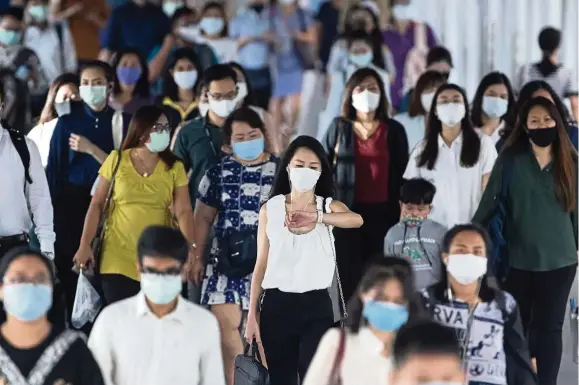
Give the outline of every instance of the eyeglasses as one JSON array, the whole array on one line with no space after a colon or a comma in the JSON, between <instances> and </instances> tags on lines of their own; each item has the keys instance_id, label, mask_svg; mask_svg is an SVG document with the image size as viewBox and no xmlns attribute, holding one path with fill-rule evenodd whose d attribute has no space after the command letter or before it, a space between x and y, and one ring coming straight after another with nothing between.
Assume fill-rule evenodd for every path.
<instances>
[{"instance_id":1,"label":"eyeglasses","mask_svg":"<svg viewBox=\"0 0 579 385\"><path fill-rule=\"evenodd\" d=\"M143 267L142 272L143 273L147 274L166 275L180 275L182 269L178 267L172 267L165 270L158 270L154 268L148 267Z\"/></svg>"},{"instance_id":2,"label":"eyeglasses","mask_svg":"<svg viewBox=\"0 0 579 385\"><path fill-rule=\"evenodd\" d=\"M152 132L163 132L170 131L170 126L169 124L155 123L152 128Z\"/></svg>"},{"instance_id":3,"label":"eyeglasses","mask_svg":"<svg viewBox=\"0 0 579 385\"><path fill-rule=\"evenodd\" d=\"M28 277L21 276L9 277L4 277L4 282L3 280L4 285L24 284L45 285L49 285L52 283L51 278L43 274L32 278Z\"/></svg>"},{"instance_id":4,"label":"eyeglasses","mask_svg":"<svg viewBox=\"0 0 579 385\"><path fill-rule=\"evenodd\" d=\"M235 90L225 93L213 93L207 92L207 95L216 101L227 100L233 100L237 94L237 90Z\"/></svg>"}]
</instances>

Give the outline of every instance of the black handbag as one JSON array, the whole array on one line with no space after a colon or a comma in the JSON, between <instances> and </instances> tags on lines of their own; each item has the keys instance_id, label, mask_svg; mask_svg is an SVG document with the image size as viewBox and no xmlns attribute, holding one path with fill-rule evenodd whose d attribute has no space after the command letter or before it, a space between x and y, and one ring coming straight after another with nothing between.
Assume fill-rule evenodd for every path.
<instances>
[{"instance_id":1,"label":"black handbag","mask_svg":"<svg viewBox=\"0 0 579 385\"><path fill-rule=\"evenodd\" d=\"M219 247L219 255L216 259L216 268L219 273L228 277L237 278L244 277L251 273L254 269L257 258L257 235L255 231L248 231L246 232L237 232L226 235L218 241Z\"/></svg>"},{"instance_id":2,"label":"black handbag","mask_svg":"<svg viewBox=\"0 0 579 385\"><path fill-rule=\"evenodd\" d=\"M269 375L267 369L262 365L258 347L256 342L254 339L251 344L246 345L243 355L237 355L235 362L234 378L233 385L269 385Z\"/></svg>"}]
</instances>

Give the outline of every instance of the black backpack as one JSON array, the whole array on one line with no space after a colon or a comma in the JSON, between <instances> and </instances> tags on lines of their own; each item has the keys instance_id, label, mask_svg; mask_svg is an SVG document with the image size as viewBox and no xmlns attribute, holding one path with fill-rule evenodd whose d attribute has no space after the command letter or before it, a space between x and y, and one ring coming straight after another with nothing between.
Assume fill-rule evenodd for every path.
<instances>
[{"instance_id":1,"label":"black backpack","mask_svg":"<svg viewBox=\"0 0 579 385\"><path fill-rule=\"evenodd\" d=\"M30 164L30 153L26 142L26 138L22 135L20 131L16 130L4 121L2 121L2 125L8 132L12 142L22 161L25 171L25 185L27 181L30 185L33 182L30 176L29 170Z\"/></svg>"},{"instance_id":2,"label":"black backpack","mask_svg":"<svg viewBox=\"0 0 579 385\"><path fill-rule=\"evenodd\" d=\"M27 83L16 77L16 71L29 60L31 56L36 55L30 49L24 48L18 52L12 64L8 67L0 69L0 82L4 91L4 104L3 119L7 122L9 126L23 133L29 128L28 124L30 121L30 95Z\"/></svg>"}]
</instances>

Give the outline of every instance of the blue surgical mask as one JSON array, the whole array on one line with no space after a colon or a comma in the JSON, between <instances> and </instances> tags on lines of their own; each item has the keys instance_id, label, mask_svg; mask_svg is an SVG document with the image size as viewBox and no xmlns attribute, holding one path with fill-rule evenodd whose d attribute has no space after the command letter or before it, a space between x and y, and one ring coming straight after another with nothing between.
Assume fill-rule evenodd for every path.
<instances>
[{"instance_id":1,"label":"blue surgical mask","mask_svg":"<svg viewBox=\"0 0 579 385\"><path fill-rule=\"evenodd\" d=\"M85 103L91 107L96 107L100 105L105 102L107 93L107 86L103 85L81 85L79 88L79 92L80 96Z\"/></svg>"},{"instance_id":2,"label":"blue surgical mask","mask_svg":"<svg viewBox=\"0 0 579 385\"><path fill-rule=\"evenodd\" d=\"M373 59L373 54L371 51L367 51L367 52L355 54L353 53L352 52L349 56L349 61L358 67L366 67L370 65L372 63Z\"/></svg>"},{"instance_id":3,"label":"blue surgical mask","mask_svg":"<svg viewBox=\"0 0 579 385\"><path fill-rule=\"evenodd\" d=\"M3 301L6 312L17 319L24 322L29 322L38 319L48 312L52 305L52 287L45 284L20 283L4 285L4 297Z\"/></svg>"},{"instance_id":4,"label":"blue surgical mask","mask_svg":"<svg viewBox=\"0 0 579 385\"><path fill-rule=\"evenodd\" d=\"M223 19L219 17L204 17L199 24L200 28L208 35L212 35L220 33L223 29L225 24Z\"/></svg>"},{"instance_id":5,"label":"blue surgical mask","mask_svg":"<svg viewBox=\"0 0 579 385\"><path fill-rule=\"evenodd\" d=\"M364 304L363 311L363 315L371 326L383 332L394 332L401 328L408 321L408 311L404 305L381 301L370 300Z\"/></svg>"},{"instance_id":6,"label":"blue surgical mask","mask_svg":"<svg viewBox=\"0 0 579 385\"><path fill-rule=\"evenodd\" d=\"M43 5L34 5L30 7L28 11L31 17L37 22L42 23L46 21L48 17L48 7Z\"/></svg>"},{"instance_id":7,"label":"blue surgical mask","mask_svg":"<svg viewBox=\"0 0 579 385\"><path fill-rule=\"evenodd\" d=\"M169 145L170 141L170 132L165 130L163 131L155 132L151 132L149 136L150 138L150 142L145 143L146 147L153 153L158 153L166 150Z\"/></svg>"},{"instance_id":8,"label":"blue surgical mask","mask_svg":"<svg viewBox=\"0 0 579 385\"><path fill-rule=\"evenodd\" d=\"M257 138L259 139L248 140L248 141L232 143L232 147L234 155L238 158L242 160L248 161L256 159L264 150L264 138Z\"/></svg>"},{"instance_id":9,"label":"blue surgical mask","mask_svg":"<svg viewBox=\"0 0 579 385\"><path fill-rule=\"evenodd\" d=\"M20 43L21 39L21 32L19 31L9 30L0 28L0 43L7 46L15 45Z\"/></svg>"},{"instance_id":10,"label":"blue surgical mask","mask_svg":"<svg viewBox=\"0 0 579 385\"><path fill-rule=\"evenodd\" d=\"M173 73L173 78L178 87L182 89L192 89L194 86L198 78L198 73L195 69L190 71L181 71Z\"/></svg>"},{"instance_id":11,"label":"blue surgical mask","mask_svg":"<svg viewBox=\"0 0 579 385\"><path fill-rule=\"evenodd\" d=\"M503 99L499 97L483 96L482 107L483 111L489 118L493 119L497 119L505 115L508 109L508 100Z\"/></svg>"},{"instance_id":12,"label":"blue surgical mask","mask_svg":"<svg viewBox=\"0 0 579 385\"><path fill-rule=\"evenodd\" d=\"M174 300L182 291L182 281L180 275L166 275L147 273L141 273L141 288L146 297L153 303L163 305L167 304Z\"/></svg>"}]
</instances>

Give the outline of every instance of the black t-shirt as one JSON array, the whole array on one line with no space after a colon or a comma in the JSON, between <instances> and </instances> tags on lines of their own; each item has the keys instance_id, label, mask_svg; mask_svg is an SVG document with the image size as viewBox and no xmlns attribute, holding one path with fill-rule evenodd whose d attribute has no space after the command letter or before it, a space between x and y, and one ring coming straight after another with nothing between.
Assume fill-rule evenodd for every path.
<instances>
[{"instance_id":1,"label":"black t-shirt","mask_svg":"<svg viewBox=\"0 0 579 385\"><path fill-rule=\"evenodd\" d=\"M74 385L104 385L104 383L99 367L83 339L79 337L71 344L66 352L48 375L44 383L46 385L52 385L56 383L62 383ZM22 374L26 379L43 353L54 341L59 336L60 332L54 327L50 334L42 343L35 347L30 349L19 349L12 346L0 332L0 346L6 353ZM0 366L0 383L5 376Z\"/></svg>"},{"instance_id":2,"label":"black t-shirt","mask_svg":"<svg viewBox=\"0 0 579 385\"><path fill-rule=\"evenodd\" d=\"M335 8L332 1L326 1L321 7L315 18L321 25L322 33L319 50L320 59L325 67L329 59L332 46L338 35L339 9Z\"/></svg>"}]
</instances>

